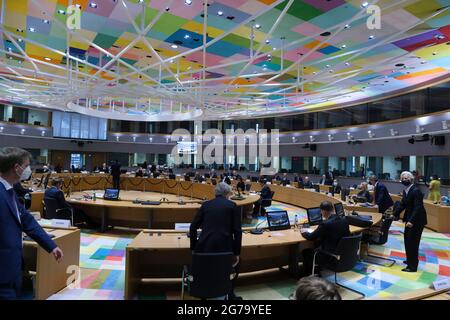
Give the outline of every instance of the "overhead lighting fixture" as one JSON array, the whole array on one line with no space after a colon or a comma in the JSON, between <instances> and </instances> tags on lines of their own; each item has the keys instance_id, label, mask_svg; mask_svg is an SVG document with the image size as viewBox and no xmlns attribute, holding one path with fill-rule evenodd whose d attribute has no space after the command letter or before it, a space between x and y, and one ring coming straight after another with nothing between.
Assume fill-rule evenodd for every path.
<instances>
[{"instance_id":1,"label":"overhead lighting fixture","mask_svg":"<svg viewBox=\"0 0 450 320\"><path fill-rule=\"evenodd\" d=\"M350 140L353 138L353 137L350 132L347 132L347 139Z\"/></svg>"},{"instance_id":2,"label":"overhead lighting fixture","mask_svg":"<svg viewBox=\"0 0 450 320\"><path fill-rule=\"evenodd\" d=\"M45 136L45 131L41 131L41 136Z\"/></svg>"},{"instance_id":3,"label":"overhead lighting fixture","mask_svg":"<svg viewBox=\"0 0 450 320\"><path fill-rule=\"evenodd\" d=\"M185 36L184 34L184 39L189 39L190 37L190 35L186 34Z\"/></svg>"},{"instance_id":4,"label":"overhead lighting fixture","mask_svg":"<svg viewBox=\"0 0 450 320\"><path fill-rule=\"evenodd\" d=\"M437 52L433 52L432 54L433 56L437 55Z\"/></svg>"},{"instance_id":5,"label":"overhead lighting fixture","mask_svg":"<svg viewBox=\"0 0 450 320\"><path fill-rule=\"evenodd\" d=\"M18 38L18 42L22 42L24 41L20 38Z\"/></svg>"},{"instance_id":6,"label":"overhead lighting fixture","mask_svg":"<svg viewBox=\"0 0 450 320\"><path fill-rule=\"evenodd\" d=\"M416 125L416 133L420 133L424 131L424 128L422 126L418 125Z\"/></svg>"},{"instance_id":7,"label":"overhead lighting fixture","mask_svg":"<svg viewBox=\"0 0 450 320\"><path fill-rule=\"evenodd\" d=\"M21 134L23 135L24 134L26 130L25 129L21 129Z\"/></svg>"},{"instance_id":8,"label":"overhead lighting fixture","mask_svg":"<svg viewBox=\"0 0 450 320\"><path fill-rule=\"evenodd\" d=\"M310 139L310 141L313 142L315 141L314 135L313 137L311 134Z\"/></svg>"},{"instance_id":9,"label":"overhead lighting fixture","mask_svg":"<svg viewBox=\"0 0 450 320\"><path fill-rule=\"evenodd\" d=\"M342 48L346 48L347 47L344 43L341 47Z\"/></svg>"},{"instance_id":10,"label":"overhead lighting fixture","mask_svg":"<svg viewBox=\"0 0 450 320\"><path fill-rule=\"evenodd\" d=\"M97 8L97 4L93 2L92 2L88 5L92 8Z\"/></svg>"},{"instance_id":11,"label":"overhead lighting fixture","mask_svg":"<svg viewBox=\"0 0 450 320\"><path fill-rule=\"evenodd\" d=\"M261 27L261 25L259 24L255 24L255 26L253 26L257 29L260 29Z\"/></svg>"},{"instance_id":12,"label":"overhead lighting fixture","mask_svg":"<svg viewBox=\"0 0 450 320\"><path fill-rule=\"evenodd\" d=\"M30 32L35 32L35 28L31 27L29 29Z\"/></svg>"},{"instance_id":13,"label":"overhead lighting fixture","mask_svg":"<svg viewBox=\"0 0 450 320\"><path fill-rule=\"evenodd\" d=\"M151 137L149 137L149 141L152 142L153 140L153 138Z\"/></svg>"},{"instance_id":14,"label":"overhead lighting fixture","mask_svg":"<svg viewBox=\"0 0 450 320\"><path fill-rule=\"evenodd\" d=\"M3 132L4 131L4 127L0 127L0 132Z\"/></svg>"},{"instance_id":15,"label":"overhead lighting fixture","mask_svg":"<svg viewBox=\"0 0 450 320\"><path fill-rule=\"evenodd\" d=\"M173 44L172 43L171 48L175 49L179 47L175 44Z\"/></svg>"},{"instance_id":16,"label":"overhead lighting fixture","mask_svg":"<svg viewBox=\"0 0 450 320\"><path fill-rule=\"evenodd\" d=\"M61 9L59 9L58 12L60 14L65 15L65 11Z\"/></svg>"},{"instance_id":17,"label":"overhead lighting fixture","mask_svg":"<svg viewBox=\"0 0 450 320\"><path fill-rule=\"evenodd\" d=\"M370 39L374 39L376 37L374 35L370 35L369 38Z\"/></svg>"},{"instance_id":18,"label":"overhead lighting fixture","mask_svg":"<svg viewBox=\"0 0 450 320\"><path fill-rule=\"evenodd\" d=\"M395 136L398 135L398 131L397 131L394 129L390 129L390 132L391 136Z\"/></svg>"},{"instance_id":19,"label":"overhead lighting fixture","mask_svg":"<svg viewBox=\"0 0 450 320\"><path fill-rule=\"evenodd\" d=\"M47 61L51 61L51 58L45 57L44 59Z\"/></svg>"},{"instance_id":20,"label":"overhead lighting fixture","mask_svg":"<svg viewBox=\"0 0 450 320\"><path fill-rule=\"evenodd\" d=\"M362 8L364 8L368 7L369 3L367 2L363 2L361 5Z\"/></svg>"},{"instance_id":21,"label":"overhead lighting fixture","mask_svg":"<svg viewBox=\"0 0 450 320\"><path fill-rule=\"evenodd\" d=\"M292 137L292 141L295 142L296 142L296 137Z\"/></svg>"},{"instance_id":22,"label":"overhead lighting fixture","mask_svg":"<svg viewBox=\"0 0 450 320\"><path fill-rule=\"evenodd\" d=\"M443 130L447 130L449 126L448 125L447 121L445 120L442 121L442 126Z\"/></svg>"},{"instance_id":23,"label":"overhead lighting fixture","mask_svg":"<svg viewBox=\"0 0 450 320\"><path fill-rule=\"evenodd\" d=\"M369 138L374 138L375 137L375 133L374 133L370 130L368 130L368 134Z\"/></svg>"},{"instance_id":24,"label":"overhead lighting fixture","mask_svg":"<svg viewBox=\"0 0 450 320\"><path fill-rule=\"evenodd\" d=\"M351 64L348 62L346 62L345 65L348 66Z\"/></svg>"},{"instance_id":25,"label":"overhead lighting fixture","mask_svg":"<svg viewBox=\"0 0 450 320\"><path fill-rule=\"evenodd\" d=\"M120 139L120 137L118 136L116 136L116 141L119 141Z\"/></svg>"},{"instance_id":26,"label":"overhead lighting fixture","mask_svg":"<svg viewBox=\"0 0 450 320\"><path fill-rule=\"evenodd\" d=\"M334 139L334 137L330 134L328 134L328 139L329 141L333 141Z\"/></svg>"},{"instance_id":27,"label":"overhead lighting fixture","mask_svg":"<svg viewBox=\"0 0 450 320\"><path fill-rule=\"evenodd\" d=\"M193 1L191 0L185 0L185 4L187 5L191 5Z\"/></svg>"},{"instance_id":28,"label":"overhead lighting fixture","mask_svg":"<svg viewBox=\"0 0 450 320\"><path fill-rule=\"evenodd\" d=\"M343 27L346 29L350 28L350 26L351 25L347 24Z\"/></svg>"},{"instance_id":29,"label":"overhead lighting fixture","mask_svg":"<svg viewBox=\"0 0 450 320\"><path fill-rule=\"evenodd\" d=\"M223 15L223 11L218 11L217 14L218 16L222 16Z\"/></svg>"},{"instance_id":30,"label":"overhead lighting fixture","mask_svg":"<svg viewBox=\"0 0 450 320\"><path fill-rule=\"evenodd\" d=\"M45 19L43 21L44 24L49 24L49 20Z\"/></svg>"}]
</instances>

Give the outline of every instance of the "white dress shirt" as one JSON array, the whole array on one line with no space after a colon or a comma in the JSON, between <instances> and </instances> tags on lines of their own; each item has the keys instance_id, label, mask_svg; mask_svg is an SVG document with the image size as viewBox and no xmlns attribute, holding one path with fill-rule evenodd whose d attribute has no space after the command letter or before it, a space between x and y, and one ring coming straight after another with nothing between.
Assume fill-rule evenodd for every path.
<instances>
[{"instance_id":1,"label":"white dress shirt","mask_svg":"<svg viewBox=\"0 0 450 320\"><path fill-rule=\"evenodd\" d=\"M1 177L0 178L0 183L2 183L7 191L14 188L10 185L8 181L7 181ZM20 223L20 220L21 222L20 215L17 205L15 201L13 201L13 202L15 209L17 217Z\"/></svg>"}]
</instances>

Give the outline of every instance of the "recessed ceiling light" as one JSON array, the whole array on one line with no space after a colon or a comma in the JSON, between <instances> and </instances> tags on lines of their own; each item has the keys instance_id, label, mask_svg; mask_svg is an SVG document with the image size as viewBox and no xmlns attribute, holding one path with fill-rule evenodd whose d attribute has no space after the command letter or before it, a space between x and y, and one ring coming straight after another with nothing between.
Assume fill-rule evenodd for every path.
<instances>
[{"instance_id":1,"label":"recessed ceiling light","mask_svg":"<svg viewBox=\"0 0 450 320\"><path fill-rule=\"evenodd\" d=\"M12 50L12 48L10 47L8 47L8 51L11 52Z\"/></svg>"},{"instance_id":2,"label":"recessed ceiling light","mask_svg":"<svg viewBox=\"0 0 450 320\"><path fill-rule=\"evenodd\" d=\"M369 3L367 2L363 2L361 5L361 7L365 8L368 7Z\"/></svg>"},{"instance_id":3,"label":"recessed ceiling light","mask_svg":"<svg viewBox=\"0 0 450 320\"><path fill-rule=\"evenodd\" d=\"M342 48L346 48L346 45L344 44L340 47Z\"/></svg>"},{"instance_id":4,"label":"recessed ceiling light","mask_svg":"<svg viewBox=\"0 0 450 320\"><path fill-rule=\"evenodd\" d=\"M218 10L217 15L222 16L223 15L223 11L219 11Z\"/></svg>"},{"instance_id":5,"label":"recessed ceiling light","mask_svg":"<svg viewBox=\"0 0 450 320\"><path fill-rule=\"evenodd\" d=\"M43 21L44 24L49 24L49 20L45 19Z\"/></svg>"},{"instance_id":6,"label":"recessed ceiling light","mask_svg":"<svg viewBox=\"0 0 450 320\"><path fill-rule=\"evenodd\" d=\"M44 59L47 61L51 61L51 58L45 57Z\"/></svg>"},{"instance_id":7,"label":"recessed ceiling light","mask_svg":"<svg viewBox=\"0 0 450 320\"><path fill-rule=\"evenodd\" d=\"M445 38L445 36L443 35L436 35L435 38L439 40L441 40Z\"/></svg>"},{"instance_id":8,"label":"recessed ceiling light","mask_svg":"<svg viewBox=\"0 0 450 320\"><path fill-rule=\"evenodd\" d=\"M259 24L255 24L255 26L253 26L257 29L260 29L261 27L261 25Z\"/></svg>"},{"instance_id":9,"label":"recessed ceiling light","mask_svg":"<svg viewBox=\"0 0 450 320\"><path fill-rule=\"evenodd\" d=\"M325 66L328 68L332 67L328 64Z\"/></svg>"},{"instance_id":10,"label":"recessed ceiling light","mask_svg":"<svg viewBox=\"0 0 450 320\"><path fill-rule=\"evenodd\" d=\"M351 64L348 62L346 62L345 65L348 66Z\"/></svg>"},{"instance_id":11,"label":"recessed ceiling light","mask_svg":"<svg viewBox=\"0 0 450 320\"><path fill-rule=\"evenodd\" d=\"M266 42L264 43L269 44L270 42L270 40L268 39L264 41Z\"/></svg>"},{"instance_id":12,"label":"recessed ceiling light","mask_svg":"<svg viewBox=\"0 0 450 320\"><path fill-rule=\"evenodd\" d=\"M60 14L65 15L65 11L61 9L59 9L58 12Z\"/></svg>"},{"instance_id":13,"label":"recessed ceiling light","mask_svg":"<svg viewBox=\"0 0 450 320\"><path fill-rule=\"evenodd\" d=\"M92 8L97 8L97 4L93 2L92 2L88 5Z\"/></svg>"},{"instance_id":14,"label":"recessed ceiling light","mask_svg":"<svg viewBox=\"0 0 450 320\"><path fill-rule=\"evenodd\" d=\"M165 11L170 11L170 9L171 8L167 7L166 6Z\"/></svg>"},{"instance_id":15,"label":"recessed ceiling light","mask_svg":"<svg viewBox=\"0 0 450 320\"><path fill-rule=\"evenodd\" d=\"M432 55L437 55L437 52L433 52Z\"/></svg>"},{"instance_id":16,"label":"recessed ceiling light","mask_svg":"<svg viewBox=\"0 0 450 320\"><path fill-rule=\"evenodd\" d=\"M376 37L374 35L370 35L369 38L370 39L374 39Z\"/></svg>"},{"instance_id":17,"label":"recessed ceiling light","mask_svg":"<svg viewBox=\"0 0 450 320\"><path fill-rule=\"evenodd\" d=\"M171 47L175 49L179 47L175 44L172 44Z\"/></svg>"},{"instance_id":18,"label":"recessed ceiling light","mask_svg":"<svg viewBox=\"0 0 450 320\"><path fill-rule=\"evenodd\" d=\"M185 36L184 34L184 39L189 39L190 37L190 35L186 34Z\"/></svg>"},{"instance_id":19,"label":"recessed ceiling light","mask_svg":"<svg viewBox=\"0 0 450 320\"><path fill-rule=\"evenodd\" d=\"M421 64L425 64L426 62L424 59L422 62L421 60Z\"/></svg>"},{"instance_id":20,"label":"recessed ceiling light","mask_svg":"<svg viewBox=\"0 0 450 320\"><path fill-rule=\"evenodd\" d=\"M346 29L350 28L350 25L348 24L346 24L344 28Z\"/></svg>"},{"instance_id":21,"label":"recessed ceiling light","mask_svg":"<svg viewBox=\"0 0 450 320\"><path fill-rule=\"evenodd\" d=\"M185 0L185 4L190 5L191 5L193 1L191 0Z\"/></svg>"},{"instance_id":22,"label":"recessed ceiling light","mask_svg":"<svg viewBox=\"0 0 450 320\"><path fill-rule=\"evenodd\" d=\"M31 27L29 29L30 32L35 32L35 28Z\"/></svg>"}]
</instances>

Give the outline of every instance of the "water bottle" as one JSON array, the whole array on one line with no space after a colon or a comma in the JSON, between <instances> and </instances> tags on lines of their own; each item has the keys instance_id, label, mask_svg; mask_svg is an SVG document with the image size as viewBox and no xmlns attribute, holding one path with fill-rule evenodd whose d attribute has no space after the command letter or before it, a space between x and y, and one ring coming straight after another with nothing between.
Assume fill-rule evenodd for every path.
<instances>
[{"instance_id":1,"label":"water bottle","mask_svg":"<svg viewBox=\"0 0 450 320\"><path fill-rule=\"evenodd\" d=\"M94 200L92 201L96 201L96 195L95 191L94 191L92 199Z\"/></svg>"},{"instance_id":2,"label":"water bottle","mask_svg":"<svg viewBox=\"0 0 450 320\"><path fill-rule=\"evenodd\" d=\"M294 226L294 231L298 231L298 217L299 216L295 215Z\"/></svg>"}]
</instances>

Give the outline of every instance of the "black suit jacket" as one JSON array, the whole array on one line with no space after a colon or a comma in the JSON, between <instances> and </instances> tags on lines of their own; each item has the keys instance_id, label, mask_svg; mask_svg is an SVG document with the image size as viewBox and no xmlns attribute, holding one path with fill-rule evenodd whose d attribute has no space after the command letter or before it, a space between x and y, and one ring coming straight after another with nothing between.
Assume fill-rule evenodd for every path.
<instances>
[{"instance_id":1,"label":"black suit jacket","mask_svg":"<svg viewBox=\"0 0 450 320\"><path fill-rule=\"evenodd\" d=\"M240 191L245 191L245 182L241 181L243 182L238 182L236 188L242 190Z\"/></svg>"},{"instance_id":2,"label":"black suit jacket","mask_svg":"<svg viewBox=\"0 0 450 320\"><path fill-rule=\"evenodd\" d=\"M13 188L16 194L19 198L23 198L26 194L34 192L30 189L27 189L22 186L20 182L19 182L15 184L14 183Z\"/></svg>"},{"instance_id":3,"label":"black suit jacket","mask_svg":"<svg viewBox=\"0 0 450 320\"><path fill-rule=\"evenodd\" d=\"M421 191L414 184L410 189L407 195L404 190L402 199L396 207L394 214L397 218L404 209L405 211L403 222L410 222L414 225L421 226L425 226L427 223L427 216L426 211L423 204L423 195Z\"/></svg>"},{"instance_id":4,"label":"black suit jacket","mask_svg":"<svg viewBox=\"0 0 450 320\"><path fill-rule=\"evenodd\" d=\"M339 242L342 237L350 236L350 232L349 225L346 219L338 217L337 215L333 215L328 219L321 223L314 232L310 233L303 233L302 235L305 239L313 241L316 240L321 240L321 248L329 252L334 253Z\"/></svg>"},{"instance_id":5,"label":"black suit jacket","mask_svg":"<svg viewBox=\"0 0 450 320\"><path fill-rule=\"evenodd\" d=\"M389 193L387 189L384 185L379 182L378 182L374 188L375 204L377 204L380 212L384 212L390 207L393 205L393 201L389 194Z\"/></svg>"},{"instance_id":6,"label":"black suit jacket","mask_svg":"<svg viewBox=\"0 0 450 320\"><path fill-rule=\"evenodd\" d=\"M63 191L62 190L58 190L56 187L52 187L48 189L46 189L44 194L44 198L51 198L56 200L58 204L58 208L71 208L71 206L70 204L66 202Z\"/></svg>"},{"instance_id":7,"label":"black suit jacket","mask_svg":"<svg viewBox=\"0 0 450 320\"><path fill-rule=\"evenodd\" d=\"M190 248L196 252L232 252L236 255L240 255L242 239L241 215L235 203L223 197L219 196L202 204L190 227ZM197 241L197 231L198 227L202 229L199 239Z\"/></svg>"},{"instance_id":8,"label":"black suit jacket","mask_svg":"<svg viewBox=\"0 0 450 320\"><path fill-rule=\"evenodd\" d=\"M120 163L115 163L111 165L111 175L114 176L120 176L121 172L121 167Z\"/></svg>"},{"instance_id":9,"label":"black suit jacket","mask_svg":"<svg viewBox=\"0 0 450 320\"><path fill-rule=\"evenodd\" d=\"M260 198L263 199L270 199L271 197L271 189L267 186L269 185L264 185L261 190L260 194Z\"/></svg>"},{"instance_id":10,"label":"black suit jacket","mask_svg":"<svg viewBox=\"0 0 450 320\"><path fill-rule=\"evenodd\" d=\"M338 183L335 187L333 184L332 188L332 192L335 193L340 193L342 189L341 185L339 184Z\"/></svg>"}]
</instances>

